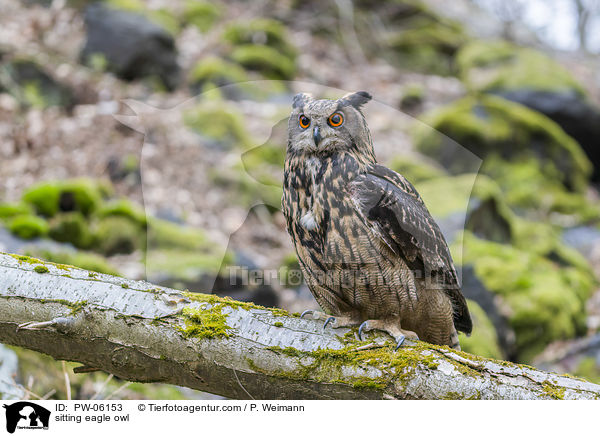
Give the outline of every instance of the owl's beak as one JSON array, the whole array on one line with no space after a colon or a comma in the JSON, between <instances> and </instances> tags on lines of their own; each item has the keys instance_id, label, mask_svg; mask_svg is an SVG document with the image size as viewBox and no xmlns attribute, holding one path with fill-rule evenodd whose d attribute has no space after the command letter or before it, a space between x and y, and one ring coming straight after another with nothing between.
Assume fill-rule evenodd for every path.
<instances>
[{"instance_id":1,"label":"owl's beak","mask_svg":"<svg viewBox=\"0 0 600 436\"><path fill-rule=\"evenodd\" d=\"M318 147L319 143L320 143L321 139L320 131L318 126L316 126L313 131L313 137L315 145Z\"/></svg>"}]
</instances>

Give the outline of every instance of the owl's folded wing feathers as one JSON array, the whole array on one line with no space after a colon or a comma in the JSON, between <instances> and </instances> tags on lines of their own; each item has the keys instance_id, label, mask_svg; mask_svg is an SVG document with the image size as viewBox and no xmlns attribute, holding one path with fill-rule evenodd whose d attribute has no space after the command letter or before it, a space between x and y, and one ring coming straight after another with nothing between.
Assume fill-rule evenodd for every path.
<instances>
[{"instance_id":1,"label":"owl's folded wing feathers","mask_svg":"<svg viewBox=\"0 0 600 436\"><path fill-rule=\"evenodd\" d=\"M379 165L373 165L366 174L360 176L351 183L351 193L356 209L370 227L396 255L402 257L408 266L422 277L427 277L442 287L451 300L454 308L454 321L456 329L470 334L472 327L472 323L464 297L461 292L457 277L447 245L442 233L416 190L404 177L389 169Z\"/></svg>"}]
</instances>

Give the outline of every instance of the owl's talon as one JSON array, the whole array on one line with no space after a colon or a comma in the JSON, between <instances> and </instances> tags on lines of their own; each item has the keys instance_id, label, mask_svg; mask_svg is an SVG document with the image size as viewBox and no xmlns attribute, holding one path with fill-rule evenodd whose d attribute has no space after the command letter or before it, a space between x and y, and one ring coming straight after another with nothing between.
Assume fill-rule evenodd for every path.
<instances>
[{"instance_id":1,"label":"owl's talon","mask_svg":"<svg viewBox=\"0 0 600 436\"><path fill-rule=\"evenodd\" d=\"M396 337L397 343L397 344L395 348L395 352L396 351L401 347L404 342L406 338L404 335L400 335L397 339Z\"/></svg>"},{"instance_id":2,"label":"owl's talon","mask_svg":"<svg viewBox=\"0 0 600 436\"><path fill-rule=\"evenodd\" d=\"M332 316L330 316L325 322L323 326L323 330L325 330L326 327L330 322L335 321L336 318Z\"/></svg>"},{"instance_id":3,"label":"owl's talon","mask_svg":"<svg viewBox=\"0 0 600 436\"><path fill-rule=\"evenodd\" d=\"M303 318L305 315L312 314L315 312L313 310L306 310L301 313L300 318Z\"/></svg>"},{"instance_id":4,"label":"owl's talon","mask_svg":"<svg viewBox=\"0 0 600 436\"><path fill-rule=\"evenodd\" d=\"M368 331L368 321L364 321L360 326L358 332L358 337L361 342L363 340L362 335L363 329L366 327Z\"/></svg>"}]
</instances>

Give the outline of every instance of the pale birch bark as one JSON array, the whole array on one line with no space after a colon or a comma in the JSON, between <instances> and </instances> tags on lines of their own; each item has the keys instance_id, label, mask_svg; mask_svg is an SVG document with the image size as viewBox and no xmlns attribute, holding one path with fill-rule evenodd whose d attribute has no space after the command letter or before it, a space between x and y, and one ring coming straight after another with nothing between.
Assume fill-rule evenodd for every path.
<instances>
[{"instance_id":1,"label":"pale birch bark","mask_svg":"<svg viewBox=\"0 0 600 436\"><path fill-rule=\"evenodd\" d=\"M347 329L322 328L322 322L226 301L203 302L179 291L68 267L0 254L0 342L39 351L58 359L80 362L87 367L99 369L130 381L171 383L238 399L427 399L450 398L513 399L594 399L600 397L600 386L570 377L547 373L528 367L478 357L420 343L402 348L394 353L392 348L376 345L387 340L382 334L362 343L345 334ZM190 309L201 319L206 315L214 314L224 320L227 336L205 323L190 324L204 333L188 337L181 331L191 322L185 314Z\"/></svg>"}]
</instances>

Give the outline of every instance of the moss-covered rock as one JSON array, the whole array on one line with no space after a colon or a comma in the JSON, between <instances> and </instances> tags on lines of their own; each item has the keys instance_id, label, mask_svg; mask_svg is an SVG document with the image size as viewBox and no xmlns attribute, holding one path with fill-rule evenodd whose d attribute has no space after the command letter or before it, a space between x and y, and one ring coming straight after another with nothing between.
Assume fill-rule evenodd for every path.
<instances>
[{"instance_id":1,"label":"moss-covered rock","mask_svg":"<svg viewBox=\"0 0 600 436\"><path fill-rule=\"evenodd\" d=\"M9 93L15 97L21 104L41 109L51 106L58 106L69 107L74 104L74 97L73 92L70 88L54 79L46 70L33 59L21 58L16 58L3 61L0 65L0 91Z\"/></svg>"},{"instance_id":2,"label":"moss-covered rock","mask_svg":"<svg viewBox=\"0 0 600 436\"><path fill-rule=\"evenodd\" d=\"M145 250L146 244L146 233L135 223L126 217L120 216L109 216L100 220L97 225L94 234L94 250L108 256L119 254L127 254L132 253L137 250Z\"/></svg>"},{"instance_id":3,"label":"moss-covered rock","mask_svg":"<svg viewBox=\"0 0 600 436\"><path fill-rule=\"evenodd\" d=\"M19 215L14 217L9 221L8 226L11 233L23 239L32 239L38 237L43 237L47 235L49 228L47 221L40 217L33 215Z\"/></svg>"},{"instance_id":4,"label":"moss-covered rock","mask_svg":"<svg viewBox=\"0 0 600 436\"><path fill-rule=\"evenodd\" d=\"M440 19L436 16L429 15L418 19L412 19L408 25L399 29L390 36L387 42L397 56L397 62L404 67L412 70L423 71L445 75L451 74L454 70L453 59L454 53L467 41L467 37L462 28L458 23L452 21Z\"/></svg>"},{"instance_id":5,"label":"moss-covered rock","mask_svg":"<svg viewBox=\"0 0 600 436\"><path fill-rule=\"evenodd\" d=\"M175 35L180 32L180 21L170 9L164 8L149 8L145 2L141 0L103 0L104 3L114 9L140 14L157 25L168 31L170 34Z\"/></svg>"},{"instance_id":6,"label":"moss-covered rock","mask_svg":"<svg viewBox=\"0 0 600 436\"><path fill-rule=\"evenodd\" d=\"M16 216L21 215L29 215L33 213L33 209L30 205L23 203L0 203L0 220L5 222Z\"/></svg>"},{"instance_id":7,"label":"moss-covered rock","mask_svg":"<svg viewBox=\"0 0 600 436\"><path fill-rule=\"evenodd\" d=\"M107 188L101 183L88 179L75 179L73 180L44 182L34 185L26 190L21 199L26 203L32 205L38 214L48 217L52 217L59 212L66 212L77 211L86 216L94 212L100 203Z\"/></svg>"},{"instance_id":8,"label":"moss-covered rock","mask_svg":"<svg viewBox=\"0 0 600 436\"><path fill-rule=\"evenodd\" d=\"M184 120L187 125L208 139L221 146L228 147L238 147L245 148L252 144L249 135L245 128L242 117L234 107L217 101L209 101L195 107L186 111L184 115Z\"/></svg>"},{"instance_id":9,"label":"moss-covered rock","mask_svg":"<svg viewBox=\"0 0 600 436\"><path fill-rule=\"evenodd\" d=\"M467 97L435 111L424 118L426 124L420 124L415 131L416 148L423 153L437 160L452 173L458 173L478 170L471 161L456 158L463 147L485 160L481 170L487 173L486 159L493 157L516 162L533 158L541 160L540 169L545 177L556 178L570 191L582 192L586 189L591 169L591 164L577 143L571 138L556 124L548 118L521 105L493 96L472 97Z\"/></svg>"},{"instance_id":10,"label":"moss-covered rock","mask_svg":"<svg viewBox=\"0 0 600 436\"><path fill-rule=\"evenodd\" d=\"M426 162L417 155L413 156L394 156L387 164L388 167L404 176L413 184L437 178L443 177L448 175L444 169L430 162Z\"/></svg>"},{"instance_id":11,"label":"moss-covered rock","mask_svg":"<svg viewBox=\"0 0 600 436\"><path fill-rule=\"evenodd\" d=\"M296 69L294 61L282 54L272 47L254 44L246 44L235 47L230 55L231 59L247 69L257 71L263 74L267 79L282 80L291 80L295 77Z\"/></svg>"},{"instance_id":12,"label":"moss-covered rock","mask_svg":"<svg viewBox=\"0 0 600 436\"><path fill-rule=\"evenodd\" d=\"M474 40L460 48L456 58L461 77L469 88L476 91L495 92L520 89L539 90L569 93L575 93L581 96L586 94L582 87L565 68L543 53L533 49L516 46L506 41L496 41Z\"/></svg>"},{"instance_id":13,"label":"moss-covered rock","mask_svg":"<svg viewBox=\"0 0 600 436\"><path fill-rule=\"evenodd\" d=\"M56 215L50 222L50 226L48 234L49 237L59 242L67 242L72 244L78 248L88 248L93 242L93 236L89 228L88 223L84 217L80 212L69 212Z\"/></svg>"},{"instance_id":14,"label":"moss-covered rock","mask_svg":"<svg viewBox=\"0 0 600 436\"><path fill-rule=\"evenodd\" d=\"M272 165L261 163L248 163L252 166L247 166L246 162L242 163L238 162L224 170L214 170L210 171L209 176L215 185L226 190L231 200L236 204L248 207L263 203L267 205L274 211L280 208L282 192L282 178L283 172L278 170Z\"/></svg>"},{"instance_id":15,"label":"moss-covered rock","mask_svg":"<svg viewBox=\"0 0 600 436\"><path fill-rule=\"evenodd\" d=\"M96 213L96 217L103 218L113 216L123 217L128 219L142 229L145 229L147 225L147 219L145 210L127 199L120 199L118 200L114 200L103 204Z\"/></svg>"},{"instance_id":16,"label":"moss-covered rock","mask_svg":"<svg viewBox=\"0 0 600 436\"><path fill-rule=\"evenodd\" d=\"M229 25L222 36L232 47L230 58L247 69L257 71L267 78L279 80L290 80L295 77L296 69L296 49L290 42L282 23L271 19L259 19L246 22L236 22Z\"/></svg>"},{"instance_id":17,"label":"moss-covered rock","mask_svg":"<svg viewBox=\"0 0 600 436\"><path fill-rule=\"evenodd\" d=\"M413 84L406 87L403 91L400 103L400 109L407 111L413 111L421 106L424 100L425 96L425 90L422 85L418 84Z\"/></svg>"},{"instance_id":18,"label":"moss-covered rock","mask_svg":"<svg viewBox=\"0 0 600 436\"><path fill-rule=\"evenodd\" d=\"M600 366L597 361L595 357L591 356L584 356L579 362L576 369L573 373L573 375L583 378L591 382L596 384L600 383Z\"/></svg>"},{"instance_id":19,"label":"moss-covered rock","mask_svg":"<svg viewBox=\"0 0 600 436\"><path fill-rule=\"evenodd\" d=\"M193 90L197 92L205 91L213 87L221 87L242 82L249 81L248 77L244 69L237 64L225 60L215 56L201 59L190 71L188 80Z\"/></svg>"},{"instance_id":20,"label":"moss-covered rock","mask_svg":"<svg viewBox=\"0 0 600 436\"><path fill-rule=\"evenodd\" d=\"M222 10L217 4L206 1L192 0L187 0L183 5L183 10L180 17L184 24L188 25L192 25L198 28L200 31L205 32L212 28L215 23L220 17L222 14Z\"/></svg>"},{"instance_id":21,"label":"moss-covered rock","mask_svg":"<svg viewBox=\"0 0 600 436\"><path fill-rule=\"evenodd\" d=\"M469 232L465 232L462 246L453 244L452 248L455 253L461 252L463 261L474 265L477 275L489 289L501 297L509 307L511 312L509 321L516 334L516 344L519 357L522 361L527 361L537 354L549 343L555 340L570 338L585 332L585 302L595 287L595 280L591 271L570 265L562 265L540 255L523 249L478 238Z\"/></svg>"},{"instance_id":22,"label":"moss-covered rock","mask_svg":"<svg viewBox=\"0 0 600 436\"><path fill-rule=\"evenodd\" d=\"M600 216L600 205L588 199L585 193L568 191L561 181L561 175L553 165L546 165L533 157L521 159L517 161L507 161L497 157L490 157L484 161L483 170L500 186L505 202L520 215L526 216L532 219L542 220L547 218L562 221L566 218L571 222L582 223L597 221Z\"/></svg>"},{"instance_id":23,"label":"moss-covered rock","mask_svg":"<svg viewBox=\"0 0 600 436\"><path fill-rule=\"evenodd\" d=\"M477 303L472 300L467 300L469 309L473 322L473 333L469 336L460 335L460 342L462 350L469 353L485 357L497 359L503 359L505 358L499 346L497 333L494 326L482 308Z\"/></svg>"},{"instance_id":24,"label":"moss-covered rock","mask_svg":"<svg viewBox=\"0 0 600 436\"><path fill-rule=\"evenodd\" d=\"M231 24L226 28L223 36L225 40L234 45L244 45L248 44L269 46L282 55L294 61L296 54L296 49L290 42L283 24L278 21L270 19L256 19L248 22L244 21L236 22Z\"/></svg>"}]
</instances>

